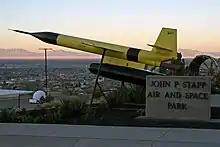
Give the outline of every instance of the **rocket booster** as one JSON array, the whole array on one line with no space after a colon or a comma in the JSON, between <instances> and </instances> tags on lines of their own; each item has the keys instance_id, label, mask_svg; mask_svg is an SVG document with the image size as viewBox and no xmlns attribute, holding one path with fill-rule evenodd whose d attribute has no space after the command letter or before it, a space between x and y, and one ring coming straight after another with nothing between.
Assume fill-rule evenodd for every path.
<instances>
[{"instance_id":1,"label":"rocket booster","mask_svg":"<svg viewBox=\"0 0 220 147\"><path fill-rule=\"evenodd\" d=\"M112 79L120 81L128 82L134 84L144 86L146 86L146 76L151 75L159 75L164 76L165 74L154 72L153 72L146 70L142 70L126 67L118 66L104 63L102 66L102 68L100 70L100 76L101 76ZM89 71L94 74L97 74L99 69L100 63L91 63L89 67Z\"/></svg>"},{"instance_id":2,"label":"rocket booster","mask_svg":"<svg viewBox=\"0 0 220 147\"><path fill-rule=\"evenodd\" d=\"M122 59L146 64L154 66L160 66L162 61L166 60L175 59L175 55L174 57L168 56L154 52L141 49L133 48L125 46L98 41L82 38L71 36L56 33L52 32L34 32L32 33L19 30L9 29L10 30L20 33L30 35L46 43L47 43L60 46L92 53L102 55L103 53L103 49L106 49L105 56L108 56Z\"/></svg>"}]
</instances>

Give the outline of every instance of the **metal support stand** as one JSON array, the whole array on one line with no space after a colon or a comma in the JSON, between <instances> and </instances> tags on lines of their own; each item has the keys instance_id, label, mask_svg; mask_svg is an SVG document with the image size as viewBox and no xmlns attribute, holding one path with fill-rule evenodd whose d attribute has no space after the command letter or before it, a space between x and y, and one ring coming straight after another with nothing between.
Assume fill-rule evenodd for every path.
<instances>
[{"instance_id":1,"label":"metal support stand","mask_svg":"<svg viewBox=\"0 0 220 147\"><path fill-rule=\"evenodd\" d=\"M121 89L124 88L125 84L124 86L124 81L122 81L121 84Z\"/></svg>"},{"instance_id":2,"label":"metal support stand","mask_svg":"<svg viewBox=\"0 0 220 147\"><path fill-rule=\"evenodd\" d=\"M20 93L18 96L18 109L20 109Z\"/></svg>"},{"instance_id":3,"label":"metal support stand","mask_svg":"<svg viewBox=\"0 0 220 147\"><path fill-rule=\"evenodd\" d=\"M106 98L103 91L102 90L98 82L98 79L100 74L100 70L101 70L104 58L106 49L103 49L103 54L102 55L100 64L98 70L95 83L92 95L89 106L89 108L91 108L93 101L94 96L96 88L97 84L98 86L100 89L100 90L105 98Z\"/></svg>"},{"instance_id":4,"label":"metal support stand","mask_svg":"<svg viewBox=\"0 0 220 147\"><path fill-rule=\"evenodd\" d=\"M97 81L97 84L102 94L107 101L107 98L104 93L104 92L101 87L99 83Z\"/></svg>"}]
</instances>

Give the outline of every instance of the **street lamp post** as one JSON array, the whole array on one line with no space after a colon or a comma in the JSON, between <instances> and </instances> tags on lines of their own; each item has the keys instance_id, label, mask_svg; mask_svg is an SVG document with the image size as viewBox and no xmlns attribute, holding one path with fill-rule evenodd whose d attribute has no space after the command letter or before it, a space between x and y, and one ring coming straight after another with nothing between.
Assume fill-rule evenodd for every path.
<instances>
[{"instance_id":1,"label":"street lamp post","mask_svg":"<svg viewBox=\"0 0 220 147\"><path fill-rule=\"evenodd\" d=\"M52 48L39 48L39 50L44 50L45 52L45 84L46 94L47 92L48 87L47 74L47 50L52 50Z\"/></svg>"}]
</instances>

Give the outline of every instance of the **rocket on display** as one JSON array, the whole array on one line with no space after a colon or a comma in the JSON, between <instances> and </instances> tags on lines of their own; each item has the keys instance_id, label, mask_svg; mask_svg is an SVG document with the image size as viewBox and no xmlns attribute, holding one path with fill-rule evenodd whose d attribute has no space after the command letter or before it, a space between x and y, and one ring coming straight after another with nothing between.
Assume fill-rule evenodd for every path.
<instances>
[{"instance_id":1,"label":"rocket on display","mask_svg":"<svg viewBox=\"0 0 220 147\"><path fill-rule=\"evenodd\" d=\"M100 72L100 75L106 77L118 80L123 80L132 83L138 83L132 81L137 81L135 77L140 77L141 74L145 79L146 75L164 75L161 73L153 73L149 71L145 71L146 67L163 67L173 69L180 68L173 65L167 64L164 62L177 59L177 29L169 28L162 28L162 29L154 45L147 44L152 47L152 50L150 51L142 49L115 44L93 40L61 34L52 32L27 32L19 30L11 30L20 33L30 35L46 43L69 48L76 50L79 50L100 55L103 55L103 51L105 50L103 61L103 67ZM98 72L98 63L92 63L89 68L90 71L95 74ZM118 78L119 77L125 77L123 78Z\"/></svg>"}]
</instances>

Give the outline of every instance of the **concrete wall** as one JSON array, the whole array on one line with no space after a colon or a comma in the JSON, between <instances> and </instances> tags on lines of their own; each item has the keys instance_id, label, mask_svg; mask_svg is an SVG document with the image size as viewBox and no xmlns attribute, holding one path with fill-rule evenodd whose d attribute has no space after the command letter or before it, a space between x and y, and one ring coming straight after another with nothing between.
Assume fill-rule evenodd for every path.
<instances>
[{"instance_id":1,"label":"concrete wall","mask_svg":"<svg viewBox=\"0 0 220 147\"><path fill-rule=\"evenodd\" d=\"M211 97L211 106L216 107L220 107L220 94L212 94Z\"/></svg>"}]
</instances>

